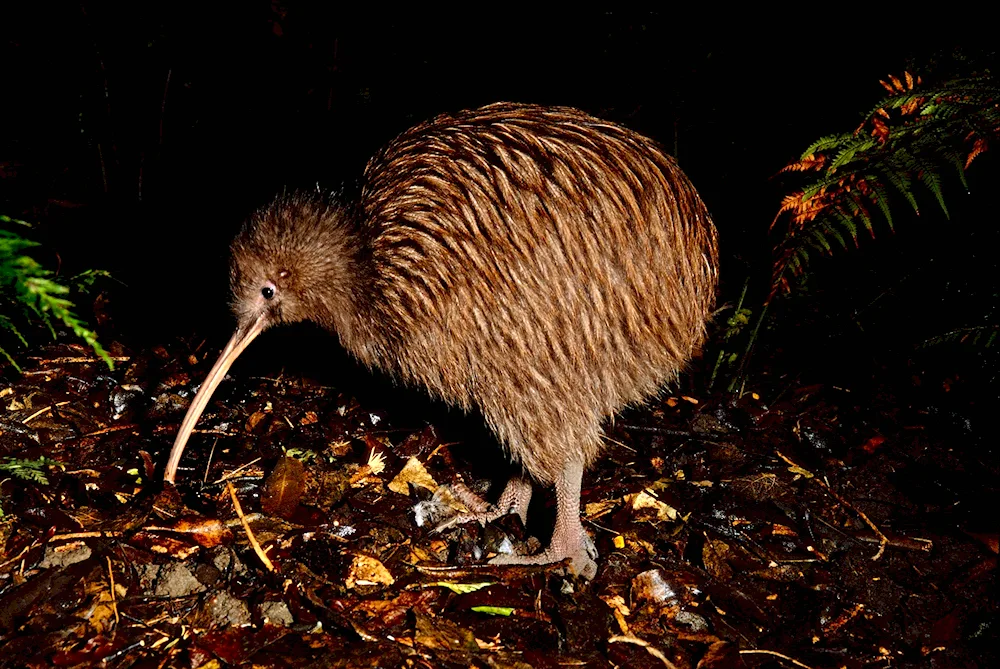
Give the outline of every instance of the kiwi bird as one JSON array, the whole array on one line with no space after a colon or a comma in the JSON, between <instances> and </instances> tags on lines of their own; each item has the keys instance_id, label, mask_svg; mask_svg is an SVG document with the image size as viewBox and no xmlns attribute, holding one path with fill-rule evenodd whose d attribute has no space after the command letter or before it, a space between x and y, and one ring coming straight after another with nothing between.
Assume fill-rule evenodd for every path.
<instances>
[{"instance_id":1,"label":"kiwi bird","mask_svg":"<svg viewBox=\"0 0 1000 669\"><path fill-rule=\"evenodd\" d=\"M602 421L628 405L645 400L675 378L703 342L717 287L717 236L710 215L689 179L655 142L631 130L571 108L501 103L440 116L405 131L367 162L358 197L349 203L316 193L284 195L252 215L232 243L231 283L237 328L191 404L170 454L164 480L173 482L185 444L210 397L238 355L267 327L310 319L336 334L343 347L357 358L462 409L479 412L522 471L511 479L495 505L476 504L450 523L490 520L513 511L525 520L533 482L554 488L557 505L555 527L548 547L538 555L499 555L497 563L544 564L566 560L572 571L590 579L596 574L596 552L580 521L581 476L602 449Z\"/></svg>"}]
</instances>

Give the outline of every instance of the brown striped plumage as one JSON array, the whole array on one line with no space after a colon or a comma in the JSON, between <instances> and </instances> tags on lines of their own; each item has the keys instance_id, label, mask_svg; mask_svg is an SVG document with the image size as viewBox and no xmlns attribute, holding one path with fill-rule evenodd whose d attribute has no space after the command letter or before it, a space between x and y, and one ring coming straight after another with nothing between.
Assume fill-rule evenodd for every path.
<instances>
[{"instance_id":1,"label":"brown striped plumage","mask_svg":"<svg viewBox=\"0 0 1000 669\"><path fill-rule=\"evenodd\" d=\"M243 331L309 318L337 333L344 347L365 362L465 409L479 409L502 443L535 481L555 486L560 508L552 547L533 562L570 557L577 572L593 575L578 514L579 473L599 454L602 420L631 403L645 399L674 378L702 342L717 283L717 237L706 208L675 162L648 138L575 110L504 103L435 118L403 133L369 161L358 201L345 206L313 194L284 197L252 217L233 244L233 305ZM523 514L531 488L524 481L512 483L504 497ZM262 296L262 286L274 287L271 300Z\"/></svg>"}]
</instances>

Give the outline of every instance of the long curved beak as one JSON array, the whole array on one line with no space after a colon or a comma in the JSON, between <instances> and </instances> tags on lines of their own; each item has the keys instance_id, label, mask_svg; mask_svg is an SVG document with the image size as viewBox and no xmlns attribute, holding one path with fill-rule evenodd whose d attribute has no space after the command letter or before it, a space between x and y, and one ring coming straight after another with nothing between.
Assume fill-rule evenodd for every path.
<instances>
[{"instance_id":1,"label":"long curved beak","mask_svg":"<svg viewBox=\"0 0 1000 669\"><path fill-rule=\"evenodd\" d=\"M265 329L267 322L267 313L263 313L247 325L239 326L223 350L190 406L176 436L164 474L164 481L174 483L178 466L186 444L209 400L235 360L254 339Z\"/></svg>"}]
</instances>

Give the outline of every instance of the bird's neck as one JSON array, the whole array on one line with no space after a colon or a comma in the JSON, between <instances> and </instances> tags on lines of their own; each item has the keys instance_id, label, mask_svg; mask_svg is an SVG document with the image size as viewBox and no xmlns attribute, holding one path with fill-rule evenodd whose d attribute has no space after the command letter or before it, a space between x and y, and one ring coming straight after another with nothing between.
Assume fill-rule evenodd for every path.
<instances>
[{"instance_id":1,"label":"bird's neck","mask_svg":"<svg viewBox=\"0 0 1000 669\"><path fill-rule=\"evenodd\" d=\"M371 347L372 330L371 323L371 287L373 279L370 264L363 250L365 245L359 230L347 224L331 229L321 243L323 262L321 267L317 268L321 290L313 292L315 303L311 305L311 319L337 335L346 350L366 362L371 362L367 352Z\"/></svg>"}]
</instances>

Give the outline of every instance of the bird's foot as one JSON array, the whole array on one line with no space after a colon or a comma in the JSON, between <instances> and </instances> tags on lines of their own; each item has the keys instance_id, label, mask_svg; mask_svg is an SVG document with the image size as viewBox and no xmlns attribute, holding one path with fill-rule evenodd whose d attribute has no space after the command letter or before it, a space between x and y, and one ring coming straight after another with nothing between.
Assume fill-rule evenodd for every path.
<instances>
[{"instance_id":1,"label":"bird's foot","mask_svg":"<svg viewBox=\"0 0 1000 669\"><path fill-rule=\"evenodd\" d=\"M501 554L490 560L490 564L501 565L543 565L557 563L569 559L568 571L587 580L591 580L596 576L598 552L590 536L585 532L581 532L582 536L575 539L553 537L552 542L546 550L541 553L534 555Z\"/></svg>"},{"instance_id":2,"label":"bird's foot","mask_svg":"<svg viewBox=\"0 0 1000 669\"><path fill-rule=\"evenodd\" d=\"M433 529L433 533L441 533L458 526L475 522L484 526L507 514L507 511L501 511L498 507L488 504L485 510L477 512L458 513L439 524Z\"/></svg>"},{"instance_id":3,"label":"bird's foot","mask_svg":"<svg viewBox=\"0 0 1000 669\"><path fill-rule=\"evenodd\" d=\"M496 505L489 504L462 484L452 485L452 490L456 497L468 508L469 512L459 513L436 526L434 532L439 533L460 525L476 522L484 526L510 513L515 513L521 517L522 523L526 523L528 505L530 501L532 490L530 481L522 477L513 477L509 481Z\"/></svg>"}]
</instances>

